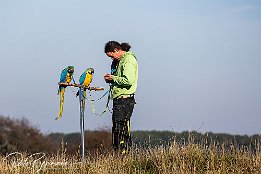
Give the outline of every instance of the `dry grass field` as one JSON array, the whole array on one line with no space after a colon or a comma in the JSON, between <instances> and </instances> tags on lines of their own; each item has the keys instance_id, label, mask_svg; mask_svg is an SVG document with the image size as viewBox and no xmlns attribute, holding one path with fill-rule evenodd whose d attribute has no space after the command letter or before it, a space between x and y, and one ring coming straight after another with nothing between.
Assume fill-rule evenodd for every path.
<instances>
[{"instance_id":1,"label":"dry grass field","mask_svg":"<svg viewBox=\"0 0 261 174\"><path fill-rule=\"evenodd\" d=\"M154 148L149 148L145 149L139 148L135 148L130 151L128 155L123 156L111 153L110 152L97 155L93 155L87 154L85 162L81 162L80 155L72 156L66 155L66 153L58 154L49 156L43 153L28 154L15 152L0 158L0 173L25 174L41 173L56 174L74 173L107 174L129 174L136 173L145 174L160 173L164 174L181 173L249 173L261 173L261 150L258 142L255 148L245 147L239 148L232 145L228 148L224 148L224 145L213 144L208 146L190 143L181 145L173 141L171 144L165 147L161 146Z\"/></svg>"}]
</instances>

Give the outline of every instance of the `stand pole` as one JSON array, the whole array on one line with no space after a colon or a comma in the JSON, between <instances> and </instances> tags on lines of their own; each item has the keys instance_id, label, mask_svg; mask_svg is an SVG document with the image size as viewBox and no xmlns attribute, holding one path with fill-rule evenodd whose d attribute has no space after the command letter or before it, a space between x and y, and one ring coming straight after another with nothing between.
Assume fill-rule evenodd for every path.
<instances>
[{"instance_id":1,"label":"stand pole","mask_svg":"<svg viewBox=\"0 0 261 174\"><path fill-rule=\"evenodd\" d=\"M81 138L81 149L82 157L82 161L85 161L85 146L84 131L84 106L83 106L85 98L84 99L83 91L83 87L80 87L79 90L79 94L80 110L80 122Z\"/></svg>"},{"instance_id":2,"label":"stand pole","mask_svg":"<svg viewBox=\"0 0 261 174\"><path fill-rule=\"evenodd\" d=\"M59 86L66 86L79 87L79 94L80 110L80 122L81 138L81 146L82 162L86 161L85 160L85 147L84 130L84 114L85 104L84 89L96 91L104 90L104 88L100 87L89 87L91 86L86 87L82 85L78 84L61 83L58 83Z\"/></svg>"}]
</instances>

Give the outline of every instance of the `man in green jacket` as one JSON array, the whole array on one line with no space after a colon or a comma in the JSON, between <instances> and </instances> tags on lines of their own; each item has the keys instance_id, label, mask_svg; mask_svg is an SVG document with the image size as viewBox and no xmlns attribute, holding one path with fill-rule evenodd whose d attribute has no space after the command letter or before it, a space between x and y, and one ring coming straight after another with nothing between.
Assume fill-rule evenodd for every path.
<instances>
[{"instance_id":1,"label":"man in green jacket","mask_svg":"<svg viewBox=\"0 0 261 174\"><path fill-rule=\"evenodd\" d=\"M112 129L112 139L113 147L115 151L120 151L120 153L125 154L127 150L131 147L132 143L130 131L130 119L132 115L135 103L134 94L137 88L138 74L138 67L137 60L134 54L130 50L131 46L127 43L123 43L121 44L115 41L108 41L105 46L105 54L113 60L111 68L111 74L106 74L104 77L105 81L112 84L111 89L111 94L113 101L113 107L112 120L113 124Z\"/></svg>"}]
</instances>

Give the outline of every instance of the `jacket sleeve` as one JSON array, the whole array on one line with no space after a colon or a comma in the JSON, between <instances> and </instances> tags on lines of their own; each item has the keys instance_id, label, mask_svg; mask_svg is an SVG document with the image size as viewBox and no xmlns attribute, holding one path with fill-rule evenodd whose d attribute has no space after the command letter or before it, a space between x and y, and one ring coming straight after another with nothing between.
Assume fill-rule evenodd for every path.
<instances>
[{"instance_id":1,"label":"jacket sleeve","mask_svg":"<svg viewBox=\"0 0 261 174\"><path fill-rule=\"evenodd\" d=\"M132 62L126 62L126 63L121 70L122 75L121 77L119 76L114 76L113 79L114 82L119 85L126 86L130 86L135 82L136 76L136 67L134 63Z\"/></svg>"}]
</instances>

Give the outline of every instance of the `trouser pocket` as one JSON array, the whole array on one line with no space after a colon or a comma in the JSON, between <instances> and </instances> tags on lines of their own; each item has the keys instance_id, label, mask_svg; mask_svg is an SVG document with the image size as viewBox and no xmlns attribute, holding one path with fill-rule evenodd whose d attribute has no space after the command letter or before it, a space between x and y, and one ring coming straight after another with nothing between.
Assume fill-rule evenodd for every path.
<instances>
[{"instance_id":1,"label":"trouser pocket","mask_svg":"<svg viewBox=\"0 0 261 174\"><path fill-rule=\"evenodd\" d=\"M112 117L114 120L121 121L125 121L130 119L132 115L134 107L134 106L136 103L134 99L135 98L127 98L125 99L118 99L113 101L113 112Z\"/></svg>"}]
</instances>

